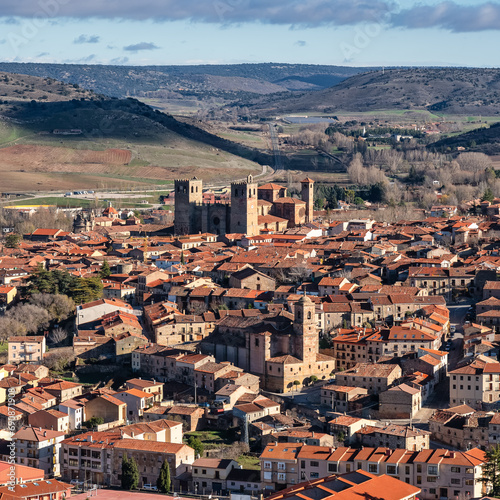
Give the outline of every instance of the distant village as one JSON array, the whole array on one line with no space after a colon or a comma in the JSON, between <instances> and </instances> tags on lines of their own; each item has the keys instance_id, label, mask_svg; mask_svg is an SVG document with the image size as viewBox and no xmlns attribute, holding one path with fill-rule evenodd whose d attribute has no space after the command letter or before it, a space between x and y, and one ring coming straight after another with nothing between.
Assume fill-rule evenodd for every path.
<instances>
[{"instance_id":1,"label":"distant village","mask_svg":"<svg viewBox=\"0 0 500 500\"><path fill-rule=\"evenodd\" d=\"M78 211L71 232L57 227L40 227L15 242L8 231L0 245L0 319L5 318L3 364L0 370L0 500L86 498L97 490L124 488L125 464L133 460L137 472L133 489L149 494L162 491L158 477L168 467L170 494L212 498L298 500L371 498L390 499L481 499L490 492L491 484L483 478L490 447L500 444L500 278L500 199L477 203L474 215L456 206L436 205L420 217L389 223L378 217L335 218L335 213L314 211L314 179L306 178L301 181L301 199L292 196L279 184L258 185L252 177L233 183L225 198L215 198L198 179L178 180L168 202L175 205L175 215L155 209L141 219L131 211L109 208ZM39 331L15 331L8 319L36 293L58 295L72 281L77 282L72 313L64 320L54 315ZM91 300L83 300L82 282L95 284ZM29 219L34 211L24 210L21 215Z\"/></svg>"}]
</instances>

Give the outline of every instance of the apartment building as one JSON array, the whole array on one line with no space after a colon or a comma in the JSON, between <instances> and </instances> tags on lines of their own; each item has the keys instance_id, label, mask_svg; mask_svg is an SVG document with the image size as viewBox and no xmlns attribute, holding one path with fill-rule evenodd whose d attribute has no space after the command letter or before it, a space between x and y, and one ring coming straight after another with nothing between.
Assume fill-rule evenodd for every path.
<instances>
[{"instance_id":1,"label":"apartment building","mask_svg":"<svg viewBox=\"0 0 500 500\"><path fill-rule=\"evenodd\" d=\"M377 363L380 358L390 356L398 357L417 352L421 349L437 350L441 343L441 338L444 332L443 328L428 322L416 321L403 325L397 325L390 328L384 328L368 329L364 328L344 329L339 329L338 334L332 341L333 345L333 355L339 368L349 369L358 363Z\"/></svg>"},{"instance_id":2,"label":"apartment building","mask_svg":"<svg viewBox=\"0 0 500 500\"><path fill-rule=\"evenodd\" d=\"M64 479L68 481L72 480L87 481L103 486L121 486L121 466L123 457L134 458L137 463L140 475L139 482L139 488L146 484L155 484L164 461L167 460L170 466L172 477L186 472L194 461L194 450L186 445L182 444L135 439L123 438L119 430L81 434L64 440L62 444L62 455Z\"/></svg>"},{"instance_id":3,"label":"apartment building","mask_svg":"<svg viewBox=\"0 0 500 500\"><path fill-rule=\"evenodd\" d=\"M483 410L497 409L500 404L500 363L483 356L477 358L467 365L457 368L449 373L450 381L450 404L454 406L462 404L466 404L475 409Z\"/></svg>"},{"instance_id":4,"label":"apartment building","mask_svg":"<svg viewBox=\"0 0 500 500\"><path fill-rule=\"evenodd\" d=\"M164 384L153 380L147 380L139 378L134 378L126 381L125 385L127 389L137 389L154 396L154 402L157 403L161 402L163 399L163 390Z\"/></svg>"},{"instance_id":5,"label":"apartment building","mask_svg":"<svg viewBox=\"0 0 500 500\"><path fill-rule=\"evenodd\" d=\"M193 486L194 492L202 495L214 493L220 494L229 490L227 481L230 473L233 469L240 467L236 461L229 459L205 458L199 458L193 462L192 467Z\"/></svg>"},{"instance_id":6,"label":"apartment building","mask_svg":"<svg viewBox=\"0 0 500 500\"><path fill-rule=\"evenodd\" d=\"M378 394L385 391L395 383L397 379L402 376L402 370L398 365L392 364L379 364L359 363L354 367L346 371L336 373L335 380L336 385L365 388L369 394Z\"/></svg>"},{"instance_id":7,"label":"apartment building","mask_svg":"<svg viewBox=\"0 0 500 500\"><path fill-rule=\"evenodd\" d=\"M46 349L46 345L45 336L14 336L8 338L8 363L11 364L29 363L38 364L43 364L43 360Z\"/></svg>"},{"instance_id":8,"label":"apartment building","mask_svg":"<svg viewBox=\"0 0 500 500\"><path fill-rule=\"evenodd\" d=\"M430 437L431 433L417 428L403 425L391 424L384 427L377 427L369 425L363 427L354 434L356 441L362 446L371 447L382 446L393 449L400 448L415 451L421 451L429 448Z\"/></svg>"},{"instance_id":9,"label":"apartment building","mask_svg":"<svg viewBox=\"0 0 500 500\"><path fill-rule=\"evenodd\" d=\"M38 427L22 427L13 435L12 440L15 445L16 455L16 463L42 469L45 473L47 477L55 477L60 476L61 471L60 466L60 452L61 444L64 438L64 433L57 431L45 429Z\"/></svg>"},{"instance_id":10,"label":"apartment building","mask_svg":"<svg viewBox=\"0 0 500 500\"><path fill-rule=\"evenodd\" d=\"M267 500L295 500L299 498L303 500L316 500L320 498L335 498L335 500L370 499L399 500L418 500L417 496L421 491L420 489L387 475L378 476L364 471L358 471L340 475L332 475L316 480L301 483L284 491L277 492L268 497Z\"/></svg>"},{"instance_id":11,"label":"apartment building","mask_svg":"<svg viewBox=\"0 0 500 500\"><path fill-rule=\"evenodd\" d=\"M404 449L393 449L381 447L357 449L342 447L336 449L298 444L279 443L267 446L260 457L262 487L269 490L279 490L292 487L300 482L312 480L334 474L342 474L362 471L377 475L385 474L421 489L420 499L427 500L461 497L470 498L478 498L484 493L484 487L480 480L486 453L478 449L473 449L466 452L455 452L441 449L433 450L412 451Z\"/></svg>"},{"instance_id":12,"label":"apartment building","mask_svg":"<svg viewBox=\"0 0 500 500\"><path fill-rule=\"evenodd\" d=\"M70 430L76 430L80 429L83 423L86 419L85 414L85 403L72 399L65 401L57 406L59 411L67 414L69 419L69 426Z\"/></svg>"}]
</instances>

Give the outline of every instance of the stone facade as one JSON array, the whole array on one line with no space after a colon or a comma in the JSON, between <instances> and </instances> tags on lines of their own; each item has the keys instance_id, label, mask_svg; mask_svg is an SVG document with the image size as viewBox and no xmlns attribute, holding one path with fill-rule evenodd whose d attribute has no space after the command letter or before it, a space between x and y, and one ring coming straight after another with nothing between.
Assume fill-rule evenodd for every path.
<instances>
[{"instance_id":1,"label":"stone facade","mask_svg":"<svg viewBox=\"0 0 500 500\"><path fill-rule=\"evenodd\" d=\"M302 180L302 200L286 196L286 188L273 184L267 184L258 189L250 174L245 182L235 182L231 184L231 202L203 202L203 188L202 181L196 178L179 180L175 180L175 214L174 231L176 235L196 234L201 232L222 235L229 233L255 236L260 234L260 229L284 229L286 223L290 228L312 221L313 217L314 195L314 181L310 179Z\"/></svg>"}]
</instances>

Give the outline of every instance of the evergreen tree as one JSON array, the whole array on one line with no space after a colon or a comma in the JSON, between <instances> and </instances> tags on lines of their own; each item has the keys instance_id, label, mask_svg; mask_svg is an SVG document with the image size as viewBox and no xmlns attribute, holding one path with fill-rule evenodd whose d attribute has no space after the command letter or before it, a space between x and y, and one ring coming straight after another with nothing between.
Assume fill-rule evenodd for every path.
<instances>
[{"instance_id":1,"label":"evergreen tree","mask_svg":"<svg viewBox=\"0 0 500 500\"><path fill-rule=\"evenodd\" d=\"M5 240L5 247L8 248L19 248L20 244L22 240L22 236L14 233L9 233L11 234L8 234Z\"/></svg>"},{"instance_id":2,"label":"evergreen tree","mask_svg":"<svg viewBox=\"0 0 500 500\"><path fill-rule=\"evenodd\" d=\"M129 460L125 454L122 463L122 475L121 482L122 488L129 491L137 489L139 481L139 473L138 469L137 464L132 456Z\"/></svg>"},{"instance_id":3,"label":"evergreen tree","mask_svg":"<svg viewBox=\"0 0 500 500\"><path fill-rule=\"evenodd\" d=\"M170 468L167 460L165 460L162 465L159 476L157 480L157 488L159 492L163 493L167 493L170 491L171 483L170 472Z\"/></svg>"},{"instance_id":4,"label":"evergreen tree","mask_svg":"<svg viewBox=\"0 0 500 500\"><path fill-rule=\"evenodd\" d=\"M494 198L493 192L492 191L490 187L487 187L484 192L482 199L482 201L488 201L491 203L493 202Z\"/></svg>"},{"instance_id":5,"label":"evergreen tree","mask_svg":"<svg viewBox=\"0 0 500 500\"><path fill-rule=\"evenodd\" d=\"M204 452L204 448L203 444L200 439L194 436L189 436L188 439L187 444L192 448L193 448L197 456L200 457L202 456Z\"/></svg>"},{"instance_id":6,"label":"evergreen tree","mask_svg":"<svg viewBox=\"0 0 500 500\"><path fill-rule=\"evenodd\" d=\"M102 265L101 268L100 273L99 273L101 278L108 278L111 274L111 270L108 262L106 261L108 260L104 260Z\"/></svg>"},{"instance_id":7,"label":"evergreen tree","mask_svg":"<svg viewBox=\"0 0 500 500\"><path fill-rule=\"evenodd\" d=\"M490 448L486 453L485 462L482 469L482 477L481 481L487 484L491 489L488 496L499 497L500 495L500 445L497 445Z\"/></svg>"}]
</instances>

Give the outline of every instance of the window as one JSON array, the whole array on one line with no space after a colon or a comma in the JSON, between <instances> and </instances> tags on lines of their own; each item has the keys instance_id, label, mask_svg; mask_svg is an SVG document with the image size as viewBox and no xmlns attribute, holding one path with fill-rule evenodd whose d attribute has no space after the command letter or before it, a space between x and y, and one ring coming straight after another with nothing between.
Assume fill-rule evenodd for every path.
<instances>
[{"instance_id":1,"label":"window","mask_svg":"<svg viewBox=\"0 0 500 500\"><path fill-rule=\"evenodd\" d=\"M286 464L281 462L279 462L278 465L278 470L286 470Z\"/></svg>"},{"instance_id":2,"label":"window","mask_svg":"<svg viewBox=\"0 0 500 500\"><path fill-rule=\"evenodd\" d=\"M311 467L319 467L319 462L317 461L311 461L310 464Z\"/></svg>"},{"instance_id":3,"label":"window","mask_svg":"<svg viewBox=\"0 0 500 500\"><path fill-rule=\"evenodd\" d=\"M428 476L427 478L427 482L437 482L437 477L435 476Z\"/></svg>"},{"instance_id":4,"label":"window","mask_svg":"<svg viewBox=\"0 0 500 500\"><path fill-rule=\"evenodd\" d=\"M272 479L272 472L264 472L264 480L266 480L271 481Z\"/></svg>"},{"instance_id":5,"label":"window","mask_svg":"<svg viewBox=\"0 0 500 500\"><path fill-rule=\"evenodd\" d=\"M428 468L428 473L429 475L433 475L437 476L438 474L438 467L435 465L429 465Z\"/></svg>"},{"instance_id":6,"label":"window","mask_svg":"<svg viewBox=\"0 0 500 500\"><path fill-rule=\"evenodd\" d=\"M314 478L319 478L319 473L317 472L311 472L310 475L311 478L316 479Z\"/></svg>"},{"instance_id":7,"label":"window","mask_svg":"<svg viewBox=\"0 0 500 500\"><path fill-rule=\"evenodd\" d=\"M284 473L278 473L278 478L277 476L278 481L285 481L286 479L286 474Z\"/></svg>"},{"instance_id":8,"label":"window","mask_svg":"<svg viewBox=\"0 0 500 500\"><path fill-rule=\"evenodd\" d=\"M368 469L369 472L374 473L378 473L378 464L369 464Z\"/></svg>"},{"instance_id":9,"label":"window","mask_svg":"<svg viewBox=\"0 0 500 500\"><path fill-rule=\"evenodd\" d=\"M397 467L394 465L388 465L387 468L387 474L389 474L393 475L397 474Z\"/></svg>"},{"instance_id":10,"label":"window","mask_svg":"<svg viewBox=\"0 0 500 500\"><path fill-rule=\"evenodd\" d=\"M459 478L451 478L451 484L458 485L462 484L461 483L461 479Z\"/></svg>"},{"instance_id":11,"label":"window","mask_svg":"<svg viewBox=\"0 0 500 500\"><path fill-rule=\"evenodd\" d=\"M451 472L454 473L460 473L461 471L460 467L451 467Z\"/></svg>"},{"instance_id":12,"label":"window","mask_svg":"<svg viewBox=\"0 0 500 500\"><path fill-rule=\"evenodd\" d=\"M337 464L328 464L328 471L330 472L334 472L334 473L338 472L338 468Z\"/></svg>"},{"instance_id":13,"label":"window","mask_svg":"<svg viewBox=\"0 0 500 500\"><path fill-rule=\"evenodd\" d=\"M271 469L271 462L264 462L264 468L267 469ZM195 472L197 472L196 470Z\"/></svg>"},{"instance_id":14,"label":"window","mask_svg":"<svg viewBox=\"0 0 500 500\"><path fill-rule=\"evenodd\" d=\"M469 486L474 485L474 479L466 479L465 481L465 485Z\"/></svg>"}]
</instances>

